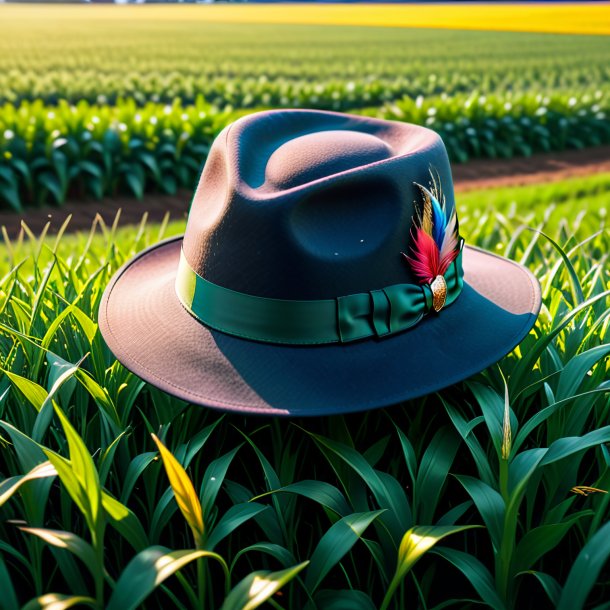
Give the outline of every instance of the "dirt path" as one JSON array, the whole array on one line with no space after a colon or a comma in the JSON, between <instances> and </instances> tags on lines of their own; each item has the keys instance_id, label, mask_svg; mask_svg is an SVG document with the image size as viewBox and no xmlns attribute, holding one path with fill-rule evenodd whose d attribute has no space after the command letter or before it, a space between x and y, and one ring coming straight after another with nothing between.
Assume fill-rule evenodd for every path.
<instances>
[{"instance_id":1,"label":"dirt path","mask_svg":"<svg viewBox=\"0 0 610 610\"><path fill-rule=\"evenodd\" d=\"M476 160L466 164L453 166L454 184L456 192L495 187L504 187L549 182L610 171L610 145L583 150L540 154L533 157L507 160ZM127 197L121 197L96 201L70 201L60 208L50 208L31 209L24 213L0 212L0 226L4 225L11 238L18 234L23 219L35 234L39 233L47 222L51 222L50 231L57 230L68 215L72 215L69 227L72 231L89 229L96 214L100 213L106 222L112 222L118 210L121 209L121 225L138 223L146 211L150 221L160 221L168 211L172 219L185 218L192 194L188 191L182 191L175 195L148 195L141 201Z\"/></svg>"},{"instance_id":2,"label":"dirt path","mask_svg":"<svg viewBox=\"0 0 610 610\"><path fill-rule=\"evenodd\" d=\"M478 189L498 187L520 186L529 184L553 182L575 177L610 172L610 146L601 146L582 150L576 150L539 154L529 158L517 158L508 160L494 159L483 159L452 167L456 192L461 192Z\"/></svg>"}]
</instances>

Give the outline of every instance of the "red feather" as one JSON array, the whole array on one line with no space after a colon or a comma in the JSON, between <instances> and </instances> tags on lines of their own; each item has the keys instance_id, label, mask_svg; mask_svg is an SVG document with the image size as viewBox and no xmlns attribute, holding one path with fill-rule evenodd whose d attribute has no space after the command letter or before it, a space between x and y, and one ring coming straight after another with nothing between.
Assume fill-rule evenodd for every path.
<instances>
[{"instance_id":1,"label":"red feather","mask_svg":"<svg viewBox=\"0 0 610 610\"><path fill-rule=\"evenodd\" d=\"M442 257L439 263L439 275L444 275L447 270L450 266L452 262L456 259L460 249L455 249Z\"/></svg>"},{"instance_id":2,"label":"red feather","mask_svg":"<svg viewBox=\"0 0 610 610\"><path fill-rule=\"evenodd\" d=\"M432 236L427 234L422 228L416 228L412 247L413 257L409 257L403 253L421 284L431 283L438 274L443 275L440 271L439 250Z\"/></svg>"}]
</instances>

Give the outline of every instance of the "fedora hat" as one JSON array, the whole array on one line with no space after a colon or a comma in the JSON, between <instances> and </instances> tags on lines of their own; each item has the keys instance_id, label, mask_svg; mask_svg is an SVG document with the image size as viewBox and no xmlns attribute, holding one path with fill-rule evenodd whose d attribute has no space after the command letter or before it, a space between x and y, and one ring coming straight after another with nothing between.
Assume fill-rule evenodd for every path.
<instances>
[{"instance_id":1,"label":"fedora hat","mask_svg":"<svg viewBox=\"0 0 610 610\"><path fill-rule=\"evenodd\" d=\"M163 241L138 254L114 275L103 295L99 312L100 332L117 359L142 379L188 402L228 411L293 416L346 413L386 406L436 391L466 378L499 360L522 340L534 324L541 302L539 283L522 265L465 244L459 232L450 166L444 144L435 132L416 125L323 111L281 110L255 113L229 124L214 141L192 201L184 236Z\"/></svg>"}]
</instances>

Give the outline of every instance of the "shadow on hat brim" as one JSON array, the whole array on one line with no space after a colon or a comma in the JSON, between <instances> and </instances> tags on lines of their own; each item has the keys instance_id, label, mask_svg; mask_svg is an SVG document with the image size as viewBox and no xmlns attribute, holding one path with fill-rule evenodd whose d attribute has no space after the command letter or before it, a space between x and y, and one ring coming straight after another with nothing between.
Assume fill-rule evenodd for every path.
<instances>
[{"instance_id":1,"label":"shadow on hat brim","mask_svg":"<svg viewBox=\"0 0 610 610\"><path fill-rule=\"evenodd\" d=\"M530 272L516 263L475 248L466 247L463 258L465 285L457 301L439 313L426 316L416 327L391 337L319 346L286 346L250 341L209 329L191 316L178 301L173 287L183 239L173 238L147 249L118 271L104 293L99 314L100 330L109 347L121 363L147 382L185 401L226 411L265 415L306 416L348 413L387 406L430 393L467 378L494 363L513 349L527 334L535 322L541 301L539 284Z\"/></svg>"}]
</instances>

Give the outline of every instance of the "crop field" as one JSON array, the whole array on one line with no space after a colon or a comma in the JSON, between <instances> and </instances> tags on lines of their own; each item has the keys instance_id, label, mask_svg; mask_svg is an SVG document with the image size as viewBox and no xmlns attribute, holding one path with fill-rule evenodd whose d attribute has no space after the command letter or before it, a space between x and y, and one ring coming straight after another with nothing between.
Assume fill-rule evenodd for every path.
<instances>
[{"instance_id":1,"label":"crop field","mask_svg":"<svg viewBox=\"0 0 610 610\"><path fill-rule=\"evenodd\" d=\"M545 186L469 193L460 196L461 226L467 241L523 262L540 278L545 302L537 324L520 348L480 375L427 398L369 414L288 422L224 416L177 401L141 382L117 363L102 342L95 318L100 295L109 277L125 259L162 236L181 232L184 223L119 229L102 225L89 234L42 237L27 234L3 247L0 292L0 361L5 374L0 381L0 471L12 475L0 482L0 584L3 608L11 610L37 597L26 608L65 607L79 603L98 608L248 608L393 609L486 606L498 610L607 608L610 460L608 356L609 294L606 175Z\"/></svg>"},{"instance_id":2,"label":"crop field","mask_svg":"<svg viewBox=\"0 0 610 610\"><path fill-rule=\"evenodd\" d=\"M189 104L200 94L210 103L220 107L303 106L342 110L374 105L407 95L411 97L472 92L475 88L480 94L534 91L541 93L560 90L593 89L610 81L610 53L605 36L562 35L504 32L477 32L454 30L331 26L244 24L231 21L211 24L204 19L209 7L194 7L203 18L193 19L192 7L187 14L181 8L122 7L110 12L104 7L29 7L7 5L0 7L0 101L15 102L36 99L52 104L59 100L114 104L119 97L130 97L140 104L149 101L171 103L176 97ZM125 16L124 8L134 12Z\"/></svg>"},{"instance_id":3,"label":"crop field","mask_svg":"<svg viewBox=\"0 0 610 610\"><path fill-rule=\"evenodd\" d=\"M240 114L262 108L305 107L354 112L424 124L440 132L455 163L473 158L527 156L534 152L591 146L610 142L610 47L605 36L324 25L237 23L242 12L222 13L223 7L118 7L34 7L0 6L0 206L18 210L27 205L60 204L67 198L96 197L125 191L140 197L145 191L172 192L179 186L191 187L215 133ZM263 7L263 11L280 10L276 7Z\"/></svg>"},{"instance_id":4,"label":"crop field","mask_svg":"<svg viewBox=\"0 0 610 610\"><path fill-rule=\"evenodd\" d=\"M610 610L610 233L608 229L610 173L553 183L458 193L459 227L467 242L525 264L541 281L543 305L536 325L517 349L484 372L431 396L363 414L287 421L227 415L181 402L143 382L118 363L101 338L97 322L98 303L111 276L129 257L162 238L184 232L184 220L125 227L96 220L90 231L33 234L25 224L18 238L0 237L0 610L61 610L65 608L213 610L391 610L489 607L495 610ZM473 15L471 7L414 7L316 6L315 14L300 6L186 7L0 6L0 208L27 212L27 206L61 205L66 199L95 207L95 199L124 192L145 200L148 195L193 188L215 134L240 115L264 108L313 107L423 124L441 133L454 164L481 157L504 158L610 143L610 47L607 32L607 5L562 6L554 19L540 19L540 5L487 7ZM515 31L465 31L493 27Z\"/></svg>"}]
</instances>

